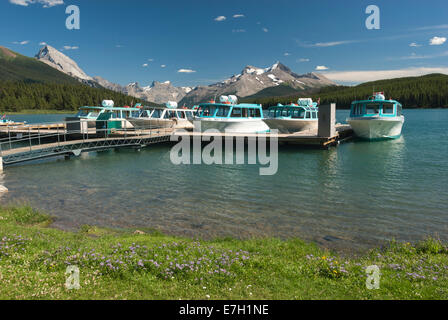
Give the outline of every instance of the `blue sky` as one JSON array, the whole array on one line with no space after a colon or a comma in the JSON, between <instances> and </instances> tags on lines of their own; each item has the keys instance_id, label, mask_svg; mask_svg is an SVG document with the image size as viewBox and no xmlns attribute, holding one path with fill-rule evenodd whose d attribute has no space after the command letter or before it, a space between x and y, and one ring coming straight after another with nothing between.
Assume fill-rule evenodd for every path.
<instances>
[{"instance_id":1,"label":"blue sky","mask_svg":"<svg viewBox=\"0 0 448 320\"><path fill-rule=\"evenodd\" d=\"M154 1L132 0L0 0L0 44L25 55L35 56L42 41L62 51L76 61L89 76L98 75L122 85L135 81L148 86L153 80L162 81L170 80L177 86L205 85L222 80L240 72L246 64L264 68L280 61L298 73L317 71L340 83L356 83L377 79L437 72L448 73L448 0L368 0L317 0L313 1L285 0L225 0ZM69 30L65 27L66 11L68 5L77 5L80 10L80 30ZM368 30L364 24L369 15L365 13L366 7L373 4L380 8L380 30Z\"/></svg>"}]
</instances>

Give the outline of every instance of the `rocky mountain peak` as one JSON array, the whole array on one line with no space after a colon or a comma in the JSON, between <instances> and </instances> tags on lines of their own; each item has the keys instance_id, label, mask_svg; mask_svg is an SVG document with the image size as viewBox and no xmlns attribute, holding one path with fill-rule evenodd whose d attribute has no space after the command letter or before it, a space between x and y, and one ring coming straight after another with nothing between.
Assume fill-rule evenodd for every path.
<instances>
[{"instance_id":1,"label":"rocky mountain peak","mask_svg":"<svg viewBox=\"0 0 448 320\"><path fill-rule=\"evenodd\" d=\"M44 45L39 51L36 55L35 58L39 60L60 71L80 80L85 80L89 81L94 80L86 74L77 64L77 63L67 56L53 47L49 45Z\"/></svg>"}]
</instances>

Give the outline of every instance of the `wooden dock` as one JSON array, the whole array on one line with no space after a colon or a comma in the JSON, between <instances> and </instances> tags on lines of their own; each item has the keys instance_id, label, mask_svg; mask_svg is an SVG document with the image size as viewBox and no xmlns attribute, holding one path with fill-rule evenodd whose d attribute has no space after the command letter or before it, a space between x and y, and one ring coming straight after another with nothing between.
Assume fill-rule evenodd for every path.
<instances>
[{"instance_id":1,"label":"wooden dock","mask_svg":"<svg viewBox=\"0 0 448 320\"><path fill-rule=\"evenodd\" d=\"M280 133L276 134L279 145L296 145L294 146L325 148L336 145L342 140L346 140L352 136L353 132L349 125L340 124L336 124L335 128L336 130L335 135L328 137L322 137L318 135L318 129L293 133L291 134ZM235 139L242 138L246 139L259 137L264 135L269 142L273 134L269 133L262 134L250 133L218 133L196 132L174 131L172 135L180 137L185 136L207 138L206 140L209 141L211 137L219 137L226 138L231 137Z\"/></svg>"}]
</instances>

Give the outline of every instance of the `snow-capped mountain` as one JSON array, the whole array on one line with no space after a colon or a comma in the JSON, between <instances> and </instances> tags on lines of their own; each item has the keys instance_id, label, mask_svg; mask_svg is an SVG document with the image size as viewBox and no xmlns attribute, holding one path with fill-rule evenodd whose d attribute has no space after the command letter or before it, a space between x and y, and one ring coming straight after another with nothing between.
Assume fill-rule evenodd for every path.
<instances>
[{"instance_id":1,"label":"snow-capped mountain","mask_svg":"<svg viewBox=\"0 0 448 320\"><path fill-rule=\"evenodd\" d=\"M49 45L46 45L41 48L36 56L37 59L56 69L65 73L91 86L101 86L105 88L130 95L148 101L162 104L168 101L175 101L182 105L184 104L189 105L196 104L224 94L232 94L242 97L253 95L267 88L283 85L299 90L313 89L336 84L322 75L314 72L301 75L296 74L284 65L278 62L267 68L260 68L252 66L246 66L240 73L220 82L206 86L190 87L176 87L172 85L170 81L161 82L153 81L151 85L142 87L136 81L125 86L113 83L99 76L91 77L84 72L72 59Z\"/></svg>"},{"instance_id":2,"label":"snow-capped mountain","mask_svg":"<svg viewBox=\"0 0 448 320\"><path fill-rule=\"evenodd\" d=\"M188 93L193 89L189 87L176 87L172 85L170 81L160 82L154 80L150 86L141 87L137 82L128 84L125 88L123 92L129 95L150 101L160 104L164 103L168 101L174 101L178 102Z\"/></svg>"},{"instance_id":3,"label":"snow-capped mountain","mask_svg":"<svg viewBox=\"0 0 448 320\"><path fill-rule=\"evenodd\" d=\"M240 97L244 97L252 95L266 88L282 85L287 85L295 89L313 89L337 84L317 73L311 73L300 75L293 72L287 67L279 62L267 68L259 68L252 66L246 66L240 73L220 82L206 86L198 86L184 97L179 103L195 104L223 94L234 94Z\"/></svg>"},{"instance_id":4,"label":"snow-capped mountain","mask_svg":"<svg viewBox=\"0 0 448 320\"><path fill-rule=\"evenodd\" d=\"M63 53L48 45L44 45L39 51L35 57L40 61L45 63L50 66L64 73L80 80L81 81L92 81L93 79L84 72L77 64L77 63Z\"/></svg>"}]
</instances>

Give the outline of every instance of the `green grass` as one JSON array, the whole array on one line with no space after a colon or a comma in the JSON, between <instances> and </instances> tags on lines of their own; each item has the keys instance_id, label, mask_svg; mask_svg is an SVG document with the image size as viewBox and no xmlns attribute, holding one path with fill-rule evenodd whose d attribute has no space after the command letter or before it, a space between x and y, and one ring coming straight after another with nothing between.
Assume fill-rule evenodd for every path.
<instances>
[{"instance_id":1,"label":"green grass","mask_svg":"<svg viewBox=\"0 0 448 320\"><path fill-rule=\"evenodd\" d=\"M448 299L448 250L446 245L433 238L416 244L392 242L386 249L370 251L361 256L348 258L319 248L314 245L297 239L281 240L273 238L241 240L226 238L209 241L195 240L169 236L154 232L139 234L135 232L84 226L77 232L68 232L50 227L52 218L27 206L0 208L0 299ZM66 289L66 267L71 264L80 267L80 289ZM381 272L379 289L367 289L365 267L376 264Z\"/></svg>"}]
</instances>

